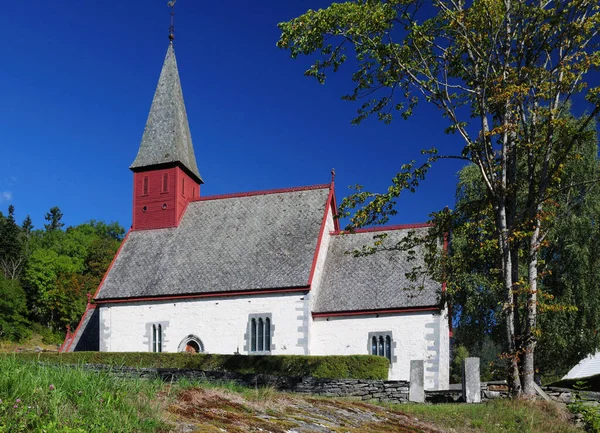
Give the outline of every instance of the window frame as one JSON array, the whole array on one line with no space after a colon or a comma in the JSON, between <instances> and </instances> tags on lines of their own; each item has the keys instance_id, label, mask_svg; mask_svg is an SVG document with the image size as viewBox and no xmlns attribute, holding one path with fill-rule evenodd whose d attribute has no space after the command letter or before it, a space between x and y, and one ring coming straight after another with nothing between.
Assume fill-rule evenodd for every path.
<instances>
[{"instance_id":1,"label":"window frame","mask_svg":"<svg viewBox=\"0 0 600 433\"><path fill-rule=\"evenodd\" d=\"M393 337L392 331L383 331L379 332L369 332L367 342L367 353L371 355L386 357L390 362L390 367L397 362L396 351L396 343Z\"/></svg>"},{"instance_id":2,"label":"window frame","mask_svg":"<svg viewBox=\"0 0 600 433\"><path fill-rule=\"evenodd\" d=\"M153 353L162 353L163 349L163 327L161 323L153 323L151 328L152 332L152 336L151 347Z\"/></svg>"},{"instance_id":3,"label":"window frame","mask_svg":"<svg viewBox=\"0 0 600 433\"><path fill-rule=\"evenodd\" d=\"M273 324L271 313L264 313L262 314L250 314L248 318L247 331L244 336L245 340L244 350L250 355L267 355L272 353L275 349L273 342L275 327Z\"/></svg>"}]
</instances>

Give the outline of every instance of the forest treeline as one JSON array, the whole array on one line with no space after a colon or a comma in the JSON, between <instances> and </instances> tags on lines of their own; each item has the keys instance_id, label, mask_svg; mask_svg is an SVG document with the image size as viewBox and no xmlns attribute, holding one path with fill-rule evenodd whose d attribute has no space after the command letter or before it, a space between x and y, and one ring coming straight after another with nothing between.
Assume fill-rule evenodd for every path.
<instances>
[{"instance_id":1,"label":"forest treeline","mask_svg":"<svg viewBox=\"0 0 600 433\"><path fill-rule=\"evenodd\" d=\"M9 205L6 214L0 211L0 340L20 341L27 338L34 332L41 334L47 343L60 343L67 327L75 328L86 306L88 294L94 294L104 274L124 237L125 231L118 223L106 223L92 220L77 226L65 228L59 207L52 207L45 216L46 223L43 228L35 228L29 215L20 225L14 218L14 206Z\"/></svg>"}]
</instances>

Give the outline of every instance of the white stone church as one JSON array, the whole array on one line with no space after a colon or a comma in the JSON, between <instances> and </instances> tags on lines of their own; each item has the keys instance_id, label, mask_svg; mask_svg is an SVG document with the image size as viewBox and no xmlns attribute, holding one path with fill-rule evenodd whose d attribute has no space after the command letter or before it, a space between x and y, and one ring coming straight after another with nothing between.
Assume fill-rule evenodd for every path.
<instances>
[{"instance_id":1,"label":"white stone church","mask_svg":"<svg viewBox=\"0 0 600 433\"><path fill-rule=\"evenodd\" d=\"M388 242L395 243L410 230L427 230L425 225L398 226L361 230L351 234L340 233L336 212L336 201L333 181L329 184L212 196L200 196L201 178L195 158L172 42L169 46L137 156L131 167L134 177L133 224L75 332L69 333L61 351L95 350L117 352L200 352L225 354L322 355L375 354L390 359L389 379L409 380L410 360L425 359L425 384L428 389L448 389L449 374L449 323L447 310L440 301L441 285L428 280L418 289L405 276L416 263L408 262L406 252L388 251L358 258L347 252L372 243L374 235L385 232Z\"/></svg>"}]
</instances>

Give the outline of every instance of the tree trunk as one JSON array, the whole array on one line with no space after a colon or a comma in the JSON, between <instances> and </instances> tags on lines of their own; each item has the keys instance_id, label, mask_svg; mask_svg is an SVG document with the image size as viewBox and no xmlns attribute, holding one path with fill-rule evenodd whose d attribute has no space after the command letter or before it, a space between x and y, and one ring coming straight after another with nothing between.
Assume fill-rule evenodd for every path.
<instances>
[{"instance_id":1,"label":"tree trunk","mask_svg":"<svg viewBox=\"0 0 600 433\"><path fill-rule=\"evenodd\" d=\"M523 391L526 396L531 396L535 395L534 379L535 371L534 354L537 341L537 312L538 256L540 241L541 222L538 215L541 211L541 206L538 206L535 221L535 226L530 240L529 249L527 311L526 326L524 342L523 377Z\"/></svg>"},{"instance_id":2,"label":"tree trunk","mask_svg":"<svg viewBox=\"0 0 600 433\"><path fill-rule=\"evenodd\" d=\"M515 333L515 308L513 296L513 275L510 243L508 237L508 232L505 207L502 203L497 209L497 217L498 221L500 246L502 253L502 261L503 283L505 295L505 304L504 309L507 337L507 346L510 365L509 363L508 374L509 385L513 395L520 395L522 389L519 375L518 360Z\"/></svg>"}]
</instances>

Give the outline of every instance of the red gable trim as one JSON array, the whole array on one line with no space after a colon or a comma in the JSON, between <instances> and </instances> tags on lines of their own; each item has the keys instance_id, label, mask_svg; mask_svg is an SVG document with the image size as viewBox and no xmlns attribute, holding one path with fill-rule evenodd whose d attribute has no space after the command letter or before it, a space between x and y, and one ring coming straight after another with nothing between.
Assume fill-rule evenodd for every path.
<instances>
[{"instance_id":1,"label":"red gable trim","mask_svg":"<svg viewBox=\"0 0 600 433\"><path fill-rule=\"evenodd\" d=\"M434 225L431 223L414 223L412 224L394 225L377 227L363 228L355 229L354 231L346 230L336 230L329 233L332 235L337 235L359 233L376 232L397 230L401 230L423 228L431 227Z\"/></svg>"},{"instance_id":2,"label":"red gable trim","mask_svg":"<svg viewBox=\"0 0 600 433\"><path fill-rule=\"evenodd\" d=\"M336 200L335 191L332 195L332 204L331 202L332 208L332 212L334 220L334 231L340 231L339 218L336 217L338 216L337 209L337 204ZM334 184L332 181L332 190L334 190Z\"/></svg>"},{"instance_id":3,"label":"red gable trim","mask_svg":"<svg viewBox=\"0 0 600 433\"><path fill-rule=\"evenodd\" d=\"M190 201L192 202L234 198L263 195L292 192L312 190L323 189L329 188L331 186L328 184L318 184L320 185L305 186L285 188L278 189L264 190L235 193L217 195L200 197Z\"/></svg>"},{"instance_id":4,"label":"red gable trim","mask_svg":"<svg viewBox=\"0 0 600 433\"><path fill-rule=\"evenodd\" d=\"M419 312L429 312L440 311L440 308L436 306L431 307L418 307L408 308L386 309L364 310L359 310L349 311L312 313L312 317L315 318L349 316L388 314L410 313Z\"/></svg>"},{"instance_id":5,"label":"red gable trim","mask_svg":"<svg viewBox=\"0 0 600 433\"><path fill-rule=\"evenodd\" d=\"M275 294L283 293L306 292L310 290L310 286L298 286L300 287L255 290L239 291L216 292L181 295L160 296L148 297L135 297L119 299L103 299L94 301L99 305L106 304L112 304L138 302L165 301L188 299L210 298L219 297L228 297L248 295Z\"/></svg>"},{"instance_id":6,"label":"red gable trim","mask_svg":"<svg viewBox=\"0 0 600 433\"><path fill-rule=\"evenodd\" d=\"M111 270L127 239L132 230L130 229L121 243L107 270L104 275L93 296L92 299L95 299L100 289L104 283L107 276ZM69 343L66 347L64 347L64 352L68 352L70 349L74 340L79 332L83 322L87 315L89 311L95 309L96 305L92 304L88 301L85 311L75 331L72 335L71 341ZM68 335L65 337L65 341L61 347L61 352L66 342Z\"/></svg>"},{"instance_id":7,"label":"red gable trim","mask_svg":"<svg viewBox=\"0 0 600 433\"><path fill-rule=\"evenodd\" d=\"M333 183L329 186L330 190L325 206L324 214L322 220L316 247L312 263L308 281L309 286L312 287L312 283L316 267L318 256L321 248L321 244L327 220L327 216L332 205L332 200L334 200L334 192ZM335 213L335 207L333 211Z\"/></svg>"}]
</instances>

